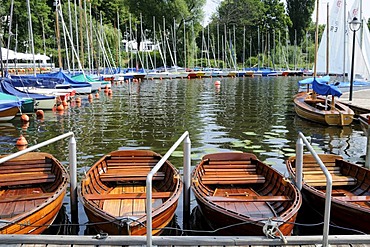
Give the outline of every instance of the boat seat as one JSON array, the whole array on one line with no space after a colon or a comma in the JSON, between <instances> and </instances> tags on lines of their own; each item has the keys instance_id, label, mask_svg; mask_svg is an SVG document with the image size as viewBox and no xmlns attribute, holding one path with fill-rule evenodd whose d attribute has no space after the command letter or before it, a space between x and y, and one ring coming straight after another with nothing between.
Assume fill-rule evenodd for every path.
<instances>
[{"instance_id":1,"label":"boat seat","mask_svg":"<svg viewBox=\"0 0 370 247\"><path fill-rule=\"evenodd\" d=\"M207 185L212 184L245 184L264 183L265 181L265 177L261 175L255 174L249 174L245 173L237 174L230 174L227 173L223 174L214 174L216 175L210 174L211 175L206 174L202 176L202 183Z\"/></svg>"},{"instance_id":2,"label":"boat seat","mask_svg":"<svg viewBox=\"0 0 370 247\"><path fill-rule=\"evenodd\" d=\"M291 198L287 196L229 196L225 197L219 196L207 196L206 199L210 201L217 202L266 202L285 201L292 201L292 198Z\"/></svg>"},{"instance_id":3,"label":"boat seat","mask_svg":"<svg viewBox=\"0 0 370 247\"><path fill-rule=\"evenodd\" d=\"M332 186L337 186L356 185L357 183L357 179L353 177L349 176L338 175L336 174L331 174L332 176ZM313 186L326 186L326 177L323 175L308 175L304 177L304 180L308 185Z\"/></svg>"},{"instance_id":4,"label":"boat seat","mask_svg":"<svg viewBox=\"0 0 370 247\"><path fill-rule=\"evenodd\" d=\"M110 200L129 199L146 199L146 194L147 193L144 192L140 193L132 193L112 194L88 194L84 195L85 198L89 200ZM171 196L174 192L153 192L152 195L152 199L163 199L171 197Z\"/></svg>"},{"instance_id":5,"label":"boat seat","mask_svg":"<svg viewBox=\"0 0 370 247\"><path fill-rule=\"evenodd\" d=\"M36 184L54 182L55 180L55 175L51 173L37 172L31 173L27 172L29 173L16 173L0 175L0 186L10 186L21 185Z\"/></svg>"},{"instance_id":6,"label":"boat seat","mask_svg":"<svg viewBox=\"0 0 370 247\"><path fill-rule=\"evenodd\" d=\"M334 198L348 202L369 202L370 200L370 196L348 196L342 195L344 196L334 196Z\"/></svg>"},{"instance_id":7,"label":"boat seat","mask_svg":"<svg viewBox=\"0 0 370 247\"><path fill-rule=\"evenodd\" d=\"M122 181L133 181L137 180L141 181L145 181L149 172L149 171L134 170L130 172L126 171L117 172L119 171L118 169L118 171L114 169L108 169L106 173L104 173L100 174L100 177L101 181L105 182ZM163 172L158 172L153 176L153 180L163 180L165 177L165 173Z\"/></svg>"},{"instance_id":8,"label":"boat seat","mask_svg":"<svg viewBox=\"0 0 370 247\"><path fill-rule=\"evenodd\" d=\"M54 193L35 193L33 194L14 195L10 196L8 195L4 196L0 196L0 203L7 203L19 201L24 201L35 200L46 199L56 194Z\"/></svg>"}]
</instances>

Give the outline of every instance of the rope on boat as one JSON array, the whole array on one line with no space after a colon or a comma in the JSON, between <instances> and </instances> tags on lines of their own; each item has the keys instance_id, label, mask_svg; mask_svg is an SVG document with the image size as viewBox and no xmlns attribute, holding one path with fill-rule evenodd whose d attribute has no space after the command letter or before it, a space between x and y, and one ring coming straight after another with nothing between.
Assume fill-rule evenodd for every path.
<instances>
[{"instance_id":1,"label":"rope on boat","mask_svg":"<svg viewBox=\"0 0 370 247\"><path fill-rule=\"evenodd\" d=\"M272 221L270 217L263 227L263 233L264 233L266 237L271 238L276 238L278 235L280 238L284 243L285 244L287 244L287 242L286 238L282 232L280 231L279 226L280 224L276 221Z\"/></svg>"}]
</instances>

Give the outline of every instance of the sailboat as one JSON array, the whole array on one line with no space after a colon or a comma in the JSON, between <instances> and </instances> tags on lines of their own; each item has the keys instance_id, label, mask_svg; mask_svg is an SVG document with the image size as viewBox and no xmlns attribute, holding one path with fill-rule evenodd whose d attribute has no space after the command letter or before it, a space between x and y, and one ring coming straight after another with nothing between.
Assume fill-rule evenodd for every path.
<instances>
[{"instance_id":1,"label":"sailboat","mask_svg":"<svg viewBox=\"0 0 370 247\"><path fill-rule=\"evenodd\" d=\"M318 7L319 5L317 0L317 9L315 50L316 53L313 77L307 83L307 79L302 82L301 80L300 84L305 83L308 85L312 84L312 92L307 85L307 92L301 92L294 96L294 108L297 115L305 119L327 125L344 126L351 124L353 120L354 112L347 106L335 100L335 97L340 97L342 94L336 86L328 84L330 77L326 77L326 81L319 78L317 78L318 62L319 58L318 47ZM330 94L332 96L330 101L327 99ZM337 0L337 4L341 4L341 0Z\"/></svg>"},{"instance_id":2,"label":"sailboat","mask_svg":"<svg viewBox=\"0 0 370 247\"><path fill-rule=\"evenodd\" d=\"M344 87L349 86L349 82L342 82L345 75L350 75L351 62L349 58L352 56L352 48L353 46L351 37L354 33L349 31L348 22L355 17L361 20L361 0L355 0L347 16L345 0L335 0L332 5L329 15L329 20L322 35L317 55L316 65L318 74L322 74L339 75L344 76L340 80L338 87ZM368 60L370 53L370 34L366 24L366 21L362 20L363 23L360 30L356 34L354 70L354 86L359 86L366 85L367 80L370 79L370 64Z\"/></svg>"}]
</instances>

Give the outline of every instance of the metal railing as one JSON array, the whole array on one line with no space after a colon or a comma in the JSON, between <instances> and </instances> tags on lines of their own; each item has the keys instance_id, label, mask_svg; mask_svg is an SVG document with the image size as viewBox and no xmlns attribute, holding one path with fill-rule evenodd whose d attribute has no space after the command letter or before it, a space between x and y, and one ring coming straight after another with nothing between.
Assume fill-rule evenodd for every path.
<instances>
[{"instance_id":1,"label":"metal railing","mask_svg":"<svg viewBox=\"0 0 370 247\"><path fill-rule=\"evenodd\" d=\"M146 181L146 211L147 225L146 223L147 231L146 238L147 242L147 246L152 246L152 193L152 180L154 175L161 167L180 144L184 141L183 154L184 152L183 159L184 163L183 174L183 191L184 209L184 219L189 218L190 212L190 186L191 178L190 180L191 160L190 154L191 148L191 144L188 131L186 131L167 152L157 164L152 169L147 176Z\"/></svg>"},{"instance_id":2,"label":"metal railing","mask_svg":"<svg viewBox=\"0 0 370 247\"><path fill-rule=\"evenodd\" d=\"M307 149L308 149L319 165L324 174L326 178L326 184L325 207L324 219L323 236L323 241L322 246L327 247L328 245L329 228L330 218L331 200L332 188L332 177L330 173L318 155L312 147L302 132L299 132L297 141L296 146L296 159L295 163L296 173L296 185L301 191L302 187L302 181L303 175L302 177L303 165L303 145L305 144Z\"/></svg>"},{"instance_id":3,"label":"metal railing","mask_svg":"<svg viewBox=\"0 0 370 247\"><path fill-rule=\"evenodd\" d=\"M70 176L70 191L71 211L76 213L78 208L77 203L77 169L76 146L76 141L74 137L74 132L69 132L53 138L25 149L9 155L0 159L0 164L7 161L37 149L66 138L70 136L69 145L69 156Z\"/></svg>"}]
</instances>

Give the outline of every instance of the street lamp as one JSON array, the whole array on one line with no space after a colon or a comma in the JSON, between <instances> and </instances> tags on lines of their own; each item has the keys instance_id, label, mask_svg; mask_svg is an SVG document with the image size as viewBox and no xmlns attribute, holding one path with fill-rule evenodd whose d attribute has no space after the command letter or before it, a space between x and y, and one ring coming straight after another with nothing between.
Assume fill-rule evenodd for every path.
<instances>
[{"instance_id":1,"label":"street lamp","mask_svg":"<svg viewBox=\"0 0 370 247\"><path fill-rule=\"evenodd\" d=\"M353 30L353 37L352 52L352 56L351 71L350 86L349 101L352 101L353 86L354 72L354 67L355 49L355 40L356 34L354 33L360 29L361 25L361 21L359 21L355 16L352 21L349 22L349 26L351 30L352 32Z\"/></svg>"}]
</instances>

